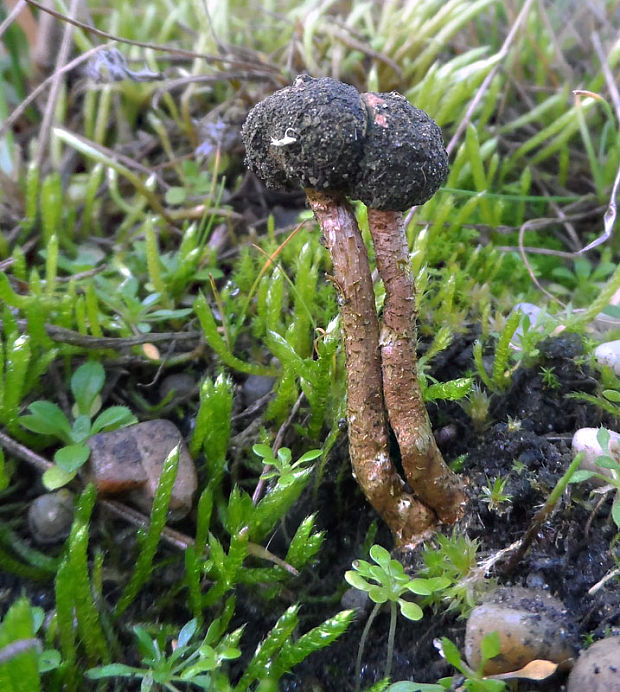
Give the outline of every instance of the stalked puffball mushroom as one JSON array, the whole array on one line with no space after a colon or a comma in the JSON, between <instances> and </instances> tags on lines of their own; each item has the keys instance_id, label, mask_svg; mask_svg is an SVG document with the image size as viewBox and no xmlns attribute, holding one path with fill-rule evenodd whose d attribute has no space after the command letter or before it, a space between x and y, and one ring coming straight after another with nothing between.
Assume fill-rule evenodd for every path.
<instances>
[{"instance_id":1,"label":"stalked puffball mushroom","mask_svg":"<svg viewBox=\"0 0 620 692\"><path fill-rule=\"evenodd\" d=\"M445 464L436 445L421 394L416 371L415 296L402 211L429 200L446 178L448 163L440 129L431 118L398 94L358 93L355 88L329 78L316 79L301 74L291 86L281 89L254 106L242 129L248 167L270 188L303 187L332 257L334 282L339 291L347 370L347 404L350 454L354 473L367 498L392 529L399 544L415 544L438 521L453 522L461 516L465 497L458 481ZM387 290L381 325L378 318L367 252L347 196L367 204L378 270ZM411 489L407 487L389 458L389 421L400 445L403 468Z\"/></svg>"}]
</instances>

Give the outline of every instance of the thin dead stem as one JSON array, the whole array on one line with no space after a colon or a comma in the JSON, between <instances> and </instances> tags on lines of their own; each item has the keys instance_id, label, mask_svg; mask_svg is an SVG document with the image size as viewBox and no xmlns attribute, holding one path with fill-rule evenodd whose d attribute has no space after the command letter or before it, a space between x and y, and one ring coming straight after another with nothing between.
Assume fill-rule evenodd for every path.
<instances>
[{"instance_id":1,"label":"thin dead stem","mask_svg":"<svg viewBox=\"0 0 620 692\"><path fill-rule=\"evenodd\" d=\"M531 8L533 0L526 0L523 5L505 40L498 53L498 62L489 72L478 89L471 101L463 118L459 124L446 148L449 155L453 152L466 129L472 117L482 98L501 66L502 62L506 57L513 42L521 26L524 22Z\"/></svg>"},{"instance_id":2,"label":"thin dead stem","mask_svg":"<svg viewBox=\"0 0 620 692\"><path fill-rule=\"evenodd\" d=\"M41 170L47 152L54 115L62 81L61 79L62 75L61 68L66 64L69 57L74 27L69 22L65 26L61 43L58 53L55 68L41 125L39 130L36 163L37 168ZM69 11L71 17L75 16L78 0L71 0Z\"/></svg>"},{"instance_id":3,"label":"thin dead stem","mask_svg":"<svg viewBox=\"0 0 620 692\"><path fill-rule=\"evenodd\" d=\"M7 30L26 6L26 0L18 0L18 1L11 10L4 20L0 24L0 39Z\"/></svg>"},{"instance_id":4,"label":"thin dead stem","mask_svg":"<svg viewBox=\"0 0 620 692\"><path fill-rule=\"evenodd\" d=\"M4 433L0 430L0 446L14 456L30 464L42 473L54 465L44 457L31 450ZM151 525L148 517L137 510L119 501L108 499L98 499L98 505L108 512L134 526L147 529ZM165 525L161 533L161 540L172 547L183 551L195 544L194 539ZM290 573L296 576L300 573L291 565L260 545L249 542L248 547L248 553L256 557L267 560L283 568Z\"/></svg>"}]
</instances>

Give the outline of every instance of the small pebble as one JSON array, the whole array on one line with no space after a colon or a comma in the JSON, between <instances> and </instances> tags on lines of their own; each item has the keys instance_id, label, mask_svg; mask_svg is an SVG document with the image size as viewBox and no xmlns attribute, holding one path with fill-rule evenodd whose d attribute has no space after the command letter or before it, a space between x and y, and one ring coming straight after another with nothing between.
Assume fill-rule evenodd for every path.
<instances>
[{"instance_id":1,"label":"small pebble","mask_svg":"<svg viewBox=\"0 0 620 692\"><path fill-rule=\"evenodd\" d=\"M191 509L193 497L197 487L196 469L180 432L172 422L161 418L112 431L98 434L89 439L87 443L92 451L84 473L94 483L100 493L109 494L131 491L131 499L146 513L150 512L154 495L165 459L175 446L180 443L179 461L177 475L173 488L169 511L171 519L183 518Z\"/></svg>"},{"instance_id":2,"label":"small pebble","mask_svg":"<svg viewBox=\"0 0 620 692\"><path fill-rule=\"evenodd\" d=\"M74 501L73 494L64 487L58 491L45 494L38 497L31 503L28 513L28 525L32 536L37 543L44 544L50 544L62 541L69 535L73 519Z\"/></svg>"},{"instance_id":3,"label":"small pebble","mask_svg":"<svg viewBox=\"0 0 620 692\"><path fill-rule=\"evenodd\" d=\"M340 601L340 604L343 609L357 610L357 616L364 616L368 614L372 605L372 603L367 592L351 587L350 586L343 594Z\"/></svg>"},{"instance_id":4,"label":"small pebble","mask_svg":"<svg viewBox=\"0 0 620 692\"><path fill-rule=\"evenodd\" d=\"M530 329L534 328L544 311L538 306L534 304L525 302L521 302L516 304L511 310L511 314L518 311L529 317L530 323ZM523 329L521 325L519 325L514 334L511 342L518 348L520 347L521 339L523 333Z\"/></svg>"},{"instance_id":5,"label":"small pebble","mask_svg":"<svg viewBox=\"0 0 620 692\"><path fill-rule=\"evenodd\" d=\"M275 378L261 375L249 375L243 384L242 388L245 406L247 407L251 405L268 393L272 391L275 380Z\"/></svg>"},{"instance_id":6,"label":"small pebble","mask_svg":"<svg viewBox=\"0 0 620 692\"><path fill-rule=\"evenodd\" d=\"M171 402L178 403L185 400L198 390L197 383L194 377L186 373L179 373L166 376L162 381L159 387L159 394L162 400L171 392L174 392Z\"/></svg>"},{"instance_id":7,"label":"small pebble","mask_svg":"<svg viewBox=\"0 0 620 692\"><path fill-rule=\"evenodd\" d=\"M567 692L614 692L620 690L620 636L613 636L597 641L586 650L581 652L578 659L573 668L568 679Z\"/></svg>"},{"instance_id":8,"label":"small pebble","mask_svg":"<svg viewBox=\"0 0 620 692\"><path fill-rule=\"evenodd\" d=\"M547 660L560 664L568 665L577 652L577 633L574 625L569 619L563 603L544 591L515 586L498 588L483 603L472 610L467 622L465 640L465 655L470 665L477 670L481 662L480 644L484 636L494 631L498 632L501 644L501 653L487 662L483 672L487 675L506 673L518 670L535 659Z\"/></svg>"},{"instance_id":9,"label":"small pebble","mask_svg":"<svg viewBox=\"0 0 620 692\"><path fill-rule=\"evenodd\" d=\"M581 428L574 433L572 440L572 451L575 455L583 451L584 457L580 465L580 469L591 471L612 477L612 470L600 466L595 463L597 458L604 453L597 439L599 428ZM608 450L612 456L620 463L620 434L609 430L610 438ZM604 485L604 481L595 477L589 480L594 485Z\"/></svg>"},{"instance_id":10,"label":"small pebble","mask_svg":"<svg viewBox=\"0 0 620 692\"><path fill-rule=\"evenodd\" d=\"M616 375L620 375L620 340L614 340L616 341L605 342L596 347L594 354L597 361L600 365L605 365L610 367Z\"/></svg>"}]
</instances>

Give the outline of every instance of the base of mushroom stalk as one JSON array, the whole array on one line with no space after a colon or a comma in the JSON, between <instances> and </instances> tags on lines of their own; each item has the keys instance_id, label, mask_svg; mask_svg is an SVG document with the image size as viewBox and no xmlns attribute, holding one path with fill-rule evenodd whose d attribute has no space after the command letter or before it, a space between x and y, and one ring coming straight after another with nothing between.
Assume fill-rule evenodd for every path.
<instances>
[{"instance_id":1,"label":"base of mushroom stalk","mask_svg":"<svg viewBox=\"0 0 620 692\"><path fill-rule=\"evenodd\" d=\"M347 405L350 455L355 477L369 501L393 532L399 545L404 546L418 544L437 523L437 515L408 490L389 457L389 427L383 393L383 380L379 340L379 322L375 307L373 285L367 253L353 210L343 194L306 189L309 203L320 225L333 262L333 280L339 292L343 336L347 365Z\"/></svg>"}]
</instances>

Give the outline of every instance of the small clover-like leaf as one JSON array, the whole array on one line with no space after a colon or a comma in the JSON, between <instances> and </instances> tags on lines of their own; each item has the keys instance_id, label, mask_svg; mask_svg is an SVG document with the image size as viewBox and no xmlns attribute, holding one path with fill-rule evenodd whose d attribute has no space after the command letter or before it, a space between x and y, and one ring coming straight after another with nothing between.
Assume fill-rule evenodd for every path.
<instances>
[{"instance_id":1,"label":"small clover-like leaf","mask_svg":"<svg viewBox=\"0 0 620 692\"><path fill-rule=\"evenodd\" d=\"M284 469L281 474L278 483L281 487L286 487L292 484L295 480L295 472L290 469Z\"/></svg>"},{"instance_id":2,"label":"small clover-like leaf","mask_svg":"<svg viewBox=\"0 0 620 692\"><path fill-rule=\"evenodd\" d=\"M610 435L609 431L605 428L599 428L596 437L597 441L601 447L602 450L607 450L609 443L610 439Z\"/></svg>"},{"instance_id":3,"label":"small clover-like leaf","mask_svg":"<svg viewBox=\"0 0 620 692\"><path fill-rule=\"evenodd\" d=\"M446 588L451 585L452 581L449 577L440 576L442 577L436 577L425 579L429 587L433 592L441 590Z\"/></svg>"},{"instance_id":4,"label":"small clover-like leaf","mask_svg":"<svg viewBox=\"0 0 620 692\"><path fill-rule=\"evenodd\" d=\"M32 414L19 417L19 422L22 426L31 431L36 433L54 436L66 443L71 442L71 426L69 421L58 405L48 401L40 400L31 403L28 408Z\"/></svg>"},{"instance_id":5,"label":"small clover-like leaf","mask_svg":"<svg viewBox=\"0 0 620 692\"><path fill-rule=\"evenodd\" d=\"M108 431L113 430L133 424L137 422L136 418L128 408L124 406L113 406L102 411L92 424L91 434L95 434L102 431Z\"/></svg>"},{"instance_id":6,"label":"small clover-like leaf","mask_svg":"<svg viewBox=\"0 0 620 692\"><path fill-rule=\"evenodd\" d=\"M377 586L369 586L368 593L369 597L373 602L378 603L384 603L389 599L389 595L384 588Z\"/></svg>"},{"instance_id":7,"label":"small clover-like leaf","mask_svg":"<svg viewBox=\"0 0 620 692\"><path fill-rule=\"evenodd\" d=\"M501 651L501 642L499 634L497 631L493 631L484 636L480 644L480 650L483 661L487 661L498 655Z\"/></svg>"},{"instance_id":8,"label":"small clover-like leaf","mask_svg":"<svg viewBox=\"0 0 620 692\"><path fill-rule=\"evenodd\" d=\"M85 441L91 435L91 422L89 416L85 415L80 415L74 420L71 431L71 438L74 443L80 443Z\"/></svg>"},{"instance_id":9,"label":"small clover-like leaf","mask_svg":"<svg viewBox=\"0 0 620 692\"><path fill-rule=\"evenodd\" d=\"M433 591L426 579L413 579L406 584L406 588L410 591L419 595L430 595Z\"/></svg>"},{"instance_id":10,"label":"small clover-like leaf","mask_svg":"<svg viewBox=\"0 0 620 692\"><path fill-rule=\"evenodd\" d=\"M404 576L404 569L401 563L396 560L390 559L388 567L389 571L392 577L398 578L400 576Z\"/></svg>"},{"instance_id":11,"label":"small clover-like leaf","mask_svg":"<svg viewBox=\"0 0 620 692\"><path fill-rule=\"evenodd\" d=\"M569 483L574 484L590 479L592 477L598 475L592 471L581 470L577 470L570 478Z\"/></svg>"},{"instance_id":12,"label":"small clover-like leaf","mask_svg":"<svg viewBox=\"0 0 620 692\"><path fill-rule=\"evenodd\" d=\"M620 391L611 389L602 390L602 394L605 398L614 403L620 403Z\"/></svg>"},{"instance_id":13,"label":"small clover-like leaf","mask_svg":"<svg viewBox=\"0 0 620 692\"><path fill-rule=\"evenodd\" d=\"M252 448L253 452L258 456L265 459L273 459L273 453L271 447L265 444L255 444Z\"/></svg>"},{"instance_id":14,"label":"small clover-like leaf","mask_svg":"<svg viewBox=\"0 0 620 692\"><path fill-rule=\"evenodd\" d=\"M352 565L354 569L358 571L362 575L365 577L372 578L371 571L370 572L371 567L370 563L361 559L353 561Z\"/></svg>"},{"instance_id":15,"label":"small clover-like leaf","mask_svg":"<svg viewBox=\"0 0 620 692\"><path fill-rule=\"evenodd\" d=\"M390 554L386 549L379 545L375 544L370 548L369 553L373 560L378 564L385 570L387 571L389 564L391 559Z\"/></svg>"},{"instance_id":16,"label":"small clover-like leaf","mask_svg":"<svg viewBox=\"0 0 620 692\"><path fill-rule=\"evenodd\" d=\"M620 466L618 462L611 457L606 455L602 455L597 457L595 461L596 465L597 465L603 468L615 470Z\"/></svg>"},{"instance_id":17,"label":"small clover-like leaf","mask_svg":"<svg viewBox=\"0 0 620 692\"><path fill-rule=\"evenodd\" d=\"M182 647L186 646L194 635L196 631L197 627L197 621L195 617L184 625L180 631L177 640L177 646Z\"/></svg>"},{"instance_id":18,"label":"small clover-like leaf","mask_svg":"<svg viewBox=\"0 0 620 692\"><path fill-rule=\"evenodd\" d=\"M352 570L348 570L350 571L345 572L344 578L351 586L359 590L363 591L367 591L372 587L359 573Z\"/></svg>"},{"instance_id":19,"label":"small clover-like leaf","mask_svg":"<svg viewBox=\"0 0 620 692\"><path fill-rule=\"evenodd\" d=\"M71 389L78 408L79 414L89 416L90 418L92 404L97 396L101 391L105 382L105 372L103 367L98 361L87 361L74 372L71 379Z\"/></svg>"},{"instance_id":20,"label":"small clover-like leaf","mask_svg":"<svg viewBox=\"0 0 620 692\"><path fill-rule=\"evenodd\" d=\"M416 621L422 618L423 612L421 608L417 604L407 601L403 599L398 599L399 608L403 616L408 619L412 621Z\"/></svg>"},{"instance_id":21,"label":"small clover-like leaf","mask_svg":"<svg viewBox=\"0 0 620 692\"><path fill-rule=\"evenodd\" d=\"M90 455L91 451L89 447L83 444L73 444L61 448L54 454L54 462L59 468L68 473L74 473L84 464Z\"/></svg>"},{"instance_id":22,"label":"small clover-like leaf","mask_svg":"<svg viewBox=\"0 0 620 692\"><path fill-rule=\"evenodd\" d=\"M290 448L283 447L278 450L277 455L278 458L284 466L290 465L291 459L292 457Z\"/></svg>"},{"instance_id":23,"label":"small clover-like leaf","mask_svg":"<svg viewBox=\"0 0 620 692\"><path fill-rule=\"evenodd\" d=\"M369 576L375 580L380 583L384 583L388 580L388 576L383 568L377 565L369 565Z\"/></svg>"},{"instance_id":24,"label":"small clover-like leaf","mask_svg":"<svg viewBox=\"0 0 620 692\"><path fill-rule=\"evenodd\" d=\"M51 490L55 490L69 483L75 476L77 472L68 472L55 465L45 471L42 477L42 482L46 489Z\"/></svg>"},{"instance_id":25,"label":"small clover-like leaf","mask_svg":"<svg viewBox=\"0 0 620 692\"><path fill-rule=\"evenodd\" d=\"M304 463L313 460L317 458L322 455L322 450L318 449L314 449L309 451L304 454L298 459L296 463Z\"/></svg>"}]
</instances>

